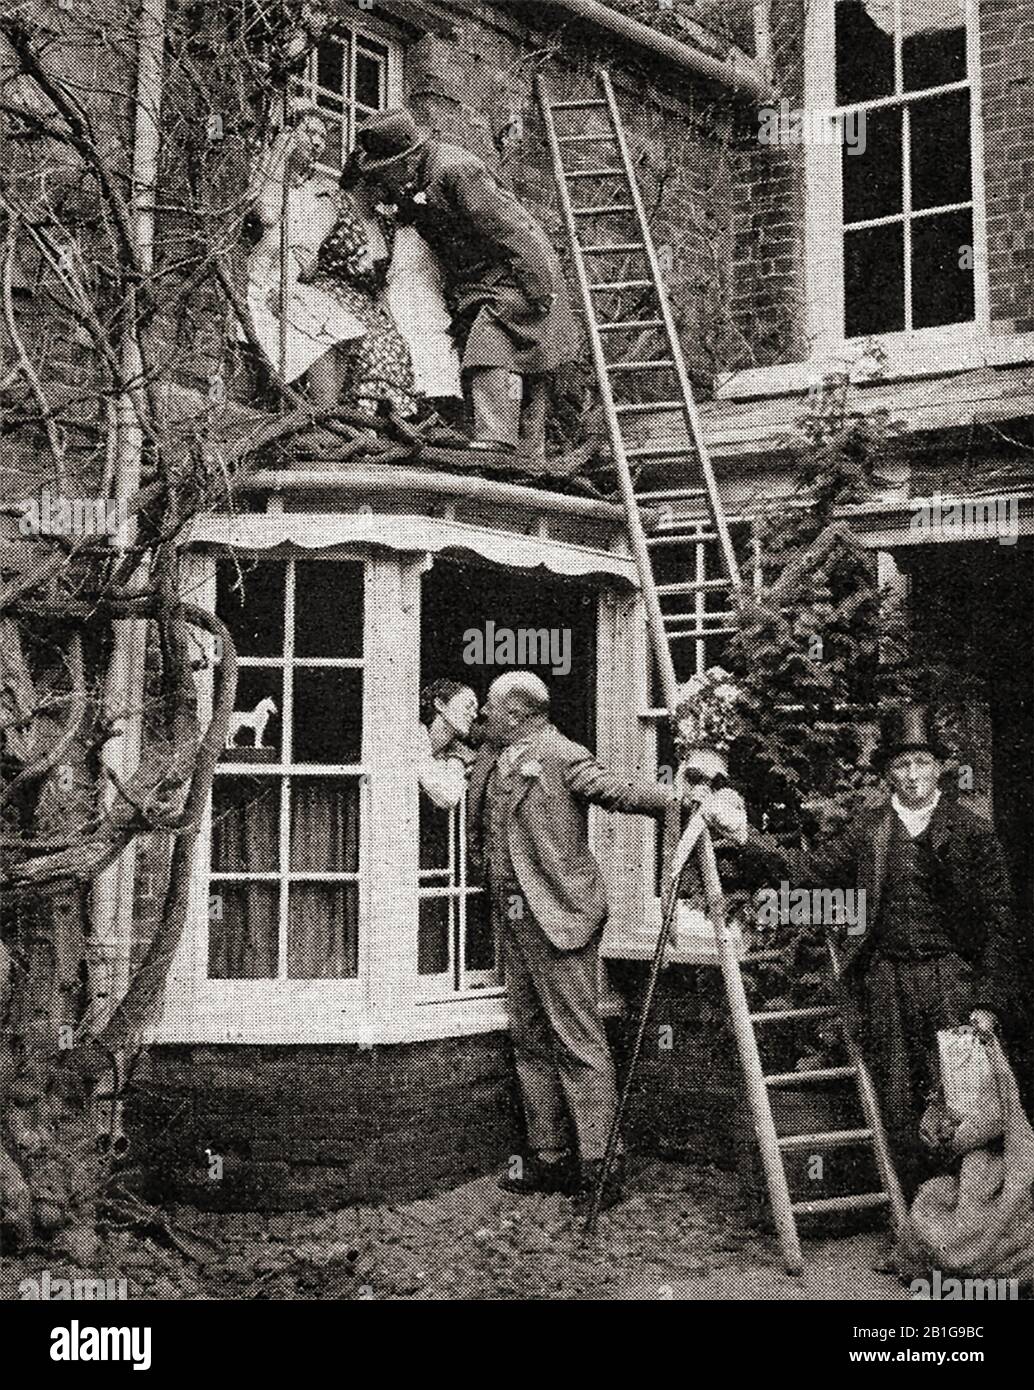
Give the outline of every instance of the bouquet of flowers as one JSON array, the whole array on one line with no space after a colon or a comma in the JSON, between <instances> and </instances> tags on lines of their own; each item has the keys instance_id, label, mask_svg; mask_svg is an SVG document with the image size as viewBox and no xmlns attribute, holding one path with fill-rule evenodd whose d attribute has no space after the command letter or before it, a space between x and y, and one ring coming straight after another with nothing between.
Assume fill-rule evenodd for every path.
<instances>
[{"instance_id":1,"label":"bouquet of flowers","mask_svg":"<svg viewBox=\"0 0 1034 1390\"><path fill-rule=\"evenodd\" d=\"M679 688L676 710L676 745L681 756L694 749L707 749L724 756L741 729L741 720L737 709L742 693L729 672L715 665L699 675L694 675Z\"/></svg>"}]
</instances>

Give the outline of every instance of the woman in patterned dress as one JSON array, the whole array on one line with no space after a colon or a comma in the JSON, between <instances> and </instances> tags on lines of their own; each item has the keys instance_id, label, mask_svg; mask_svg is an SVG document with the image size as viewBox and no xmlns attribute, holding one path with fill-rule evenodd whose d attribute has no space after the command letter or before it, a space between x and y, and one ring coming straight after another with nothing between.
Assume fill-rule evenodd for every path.
<instances>
[{"instance_id":1,"label":"woman in patterned dress","mask_svg":"<svg viewBox=\"0 0 1034 1390\"><path fill-rule=\"evenodd\" d=\"M386 270L390 257L390 226L378 218L369 199L362 198L361 190L350 188L347 172L338 195L336 223L320 246L313 285L328 292L366 327L365 335L340 350L337 355L342 378L339 402L343 407L373 417L384 407L405 418L417 412L416 386L409 349L383 300Z\"/></svg>"}]
</instances>

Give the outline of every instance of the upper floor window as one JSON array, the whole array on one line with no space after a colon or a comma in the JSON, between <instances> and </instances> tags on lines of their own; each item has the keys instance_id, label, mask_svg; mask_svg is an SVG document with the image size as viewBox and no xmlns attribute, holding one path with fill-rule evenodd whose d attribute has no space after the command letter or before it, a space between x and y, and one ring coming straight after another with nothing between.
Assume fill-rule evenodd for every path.
<instances>
[{"instance_id":1,"label":"upper floor window","mask_svg":"<svg viewBox=\"0 0 1034 1390\"><path fill-rule=\"evenodd\" d=\"M815 15L816 32L809 48L808 108L825 111L853 136L827 148L809 147L809 214L811 297L818 335L827 339L914 333L982 323L981 189L974 177L978 162L975 87L977 68L976 0L821 0Z\"/></svg>"},{"instance_id":2,"label":"upper floor window","mask_svg":"<svg viewBox=\"0 0 1034 1390\"><path fill-rule=\"evenodd\" d=\"M295 93L315 103L325 115L328 131L328 145L324 160L329 169L340 170L348 153L354 147L356 130L368 116L401 101L401 50L398 44L371 31L353 26L336 32L335 37L322 41L310 56L304 76L296 80Z\"/></svg>"}]
</instances>

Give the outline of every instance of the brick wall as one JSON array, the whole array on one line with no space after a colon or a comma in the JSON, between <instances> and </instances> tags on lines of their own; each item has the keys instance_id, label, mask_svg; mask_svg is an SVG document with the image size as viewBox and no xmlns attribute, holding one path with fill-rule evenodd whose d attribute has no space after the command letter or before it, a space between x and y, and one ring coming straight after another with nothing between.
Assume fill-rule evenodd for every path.
<instances>
[{"instance_id":1,"label":"brick wall","mask_svg":"<svg viewBox=\"0 0 1034 1390\"><path fill-rule=\"evenodd\" d=\"M287 1209L415 1197L500 1166L520 1140L508 1038L497 1033L466 1039L368 1048L334 1045L270 1046L160 1046L150 1050L146 1076L134 1079L123 1117L136 1179L157 1200L175 1197L210 1209ZM222 1177L211 1178L208 1152L222 1159Z\"/></svg>"},{"instance_id":2,"label":"brick wall","mask_svg":"<svg viewBox=\"0 0 1034 1390\"><path fill-rule=\"evenodd\" d=\"M407 98L424 122L483 156L543 221L563 253L564 241L549 159L533 94L533 74L544 50L555 56L545 69L552 91L558 96L596 95L592 64L601 60L610 64L658 245L671 247L672 263L668 280L690 368L699 385L707 389L727 356L732 245L733 116L737 106L726 93L697 82L687 73L660 66L609 41L605 35L563 22L546 34L516 20L501 7L457 2L449 7L457 22L454 38L429 33L407 47L405 79ZM523 125L521 136L500 152L495 141L517 116Z\"/></svg>"},{"instance_id":3,"label":"brick wall","mask_svg":"<svg viewBox=\"0 0 1034 1390\"><path fill-rule=\"evenodd\" d=\"M1030 191L1034 167L1034 0L981 0L980 35L991 333L1034 332L1034 192ZM804 162L801 148L779 149L760 145L757 140L757 114L745 111L741 114L733 208L733 335L728 366L763 365L804 359L807 355L804 314ZM802 0L774 0L772 24L777 86L793 111L803 99Z\"/></svg>"},{"instance_id":4,"label":"brick wall","mask_svg":"<svg viewBox=\"0 0 1034 1390\"><path fill-rule=\"evenodd\" d=\"M988 249L992 333L1034 332L1034 0L982 0L980 11L980 35L983 79L982 110L984 131Z\"/></svg>"}]
</instances>

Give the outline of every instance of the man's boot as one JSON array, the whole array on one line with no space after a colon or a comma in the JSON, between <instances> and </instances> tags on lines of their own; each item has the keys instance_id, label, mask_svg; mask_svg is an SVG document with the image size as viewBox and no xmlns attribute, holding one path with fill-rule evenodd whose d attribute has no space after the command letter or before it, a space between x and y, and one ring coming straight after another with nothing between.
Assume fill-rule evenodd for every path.
<instances>
[{"instance_id":1,"label":"man's boot","mask_svg":"<svg viewBox=\"0 0 1034 1390\"><path fill-rule=\"evenodd\" d=\"M624 1195L623 1188L625 1177L625 1156L619 1153L612 1162L603 1191L600 1207L601 1211L609 1209L622 1201ZM579 1188L579 1200L587 1206L590 1202L603 1166L603 1159L583 1161L581 1165L581 1182Z\"/></svg>"},{"instance_id":2,"label":"man's boot","mask_svg":"<svg viewBox=\"0 0 1034 1390\"><path fill-rule=\"evenodd\" d=\"M529 1155L522 1160L521 1171L516 1175L505 1174L497 1184L502 1190L518 1194L538 1193L572 1195L577 1189L577 1168L571 1155L567 1154L549 1162L536 1155Z\"/></svg>"}]
</instances>

